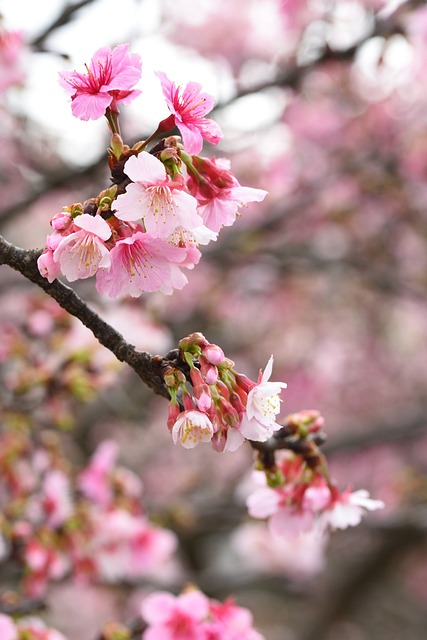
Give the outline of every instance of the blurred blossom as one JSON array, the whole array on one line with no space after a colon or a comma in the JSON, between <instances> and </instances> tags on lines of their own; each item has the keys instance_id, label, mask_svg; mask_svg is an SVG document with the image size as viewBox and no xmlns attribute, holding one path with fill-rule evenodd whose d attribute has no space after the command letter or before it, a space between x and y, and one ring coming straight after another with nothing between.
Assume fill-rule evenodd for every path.
<instances>
[{"instance_id":1,"label":"blurred blossom","mask_svg":"<svg viewBox=\"0 0 427 640\"><path fill-rule=\"evenodd\" d=\"M325 553L327 541L327 537L320 535L316 532L308 532L291 539L286 537L271 535L264 523L251 522L238 527L232 535L232 545L235 552L247 568L263 573L283 574L297 581L308 579L320 572L324 568L326 561Z\"/></svg>"}]
</instances>

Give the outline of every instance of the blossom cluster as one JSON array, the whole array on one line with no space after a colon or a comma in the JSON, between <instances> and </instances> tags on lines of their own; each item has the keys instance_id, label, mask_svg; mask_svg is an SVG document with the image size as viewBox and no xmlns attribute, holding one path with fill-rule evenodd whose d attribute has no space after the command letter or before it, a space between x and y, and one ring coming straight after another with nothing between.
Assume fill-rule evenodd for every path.
<instances>
[{"instance_id":1,"label":"blossom cluster","mask_svg":"<svg viewBox=\"0 0 427 640\"><path fill-rule=\"evenodd\" d=\"M324 464L311 470L303 457L292 452L288 451L282 453L281 459L277 460L274 478L270 474L260 471L254 471L254 481L257 487L248 497L246 502L250 516L259 519L268 518L269 531L274 536L283 536L291 539L298 535L313 532L323 537L329 530L342 529L359 524L365 512L383 509L384 503L380 500L374 500L369 497L368 491L362 489L352 492L349 488L342 491L330 480Z\"/></svg>"},{"instance_id":2,"label":"blossom cluster","mask_svg":"<svg viewBox=\"0 0 427 640\"><path fill-rule=\"evenodd\" d=\"M81 580L100 580L108 582L131 581L149 575L170 563L177 544L176 536L170 531L153 525L144 513L141 502L142 485L138 477L129 470L116 466L117 446L113 441L106 441L99 446L89 463L73 482L66 470L66 464L51 433L40 444L34 445L28 437L17 433L4 433L0 443L0 470L2 479L0 533L0 559L6 559L11 553L20 558L26 570L24 588L29 595L38 596L44 593L49 581L60 579L69 574Z\"/></svg>"},{"instance_id":3,"label":"blossom cluster","mask_svg":"<svg viewBox=\"0 0 427 640\"><path fill-rule=\"evenodd\" d=\"M114 298L126 295L137 297L143 292L159 291L167 295L186 286L187 278L181 269L193 269L202 256L198 247L215 240L222 227L233 225L241 205L265 199L267 191L242 186L232 174L227 160L198 157L205 139L216 145L222 137L219 125L204 116L213 108L213 98L202 92L200 84L190 82L184 88L178 87L161 72L157 72L171 116L160 122L152 137L129 148L119 136L118 103L128 103L140 94L134 87L141 74L141 62L137 54L129 54L127 44L112 49L104 48L96 52L85 74L74 71L61 73L61 83L71 94L73 115L85 120L106 116L113 135L110 153L110 166L115 185L88 201L67 207L51 219L54 232L47 237L46 248L38 260L39 272L51 282L62 273L70 281L96 276L96 285L99 292ZM175 135L164 138L148 151L148 143L157 136L171 130L176 126L180 131L183 143Z\"/></svg>"},{"instance_id":4,"label":"blossom cluster","mask_svg":"<svg viewBox=\"0 0 427 640\"><path fill-rule=\"evenodd\" d=\"M210 442L216 451L236 451L246 439L261 442L265 441L282 426L275 419L280 410L280 394L287 384L283 382L270 382L273 363L272 355L264 371L260 371L258 381L254 382L242 374L235 371L233 362L225 356L221 348L217 345L209 343L201 333L194 333L179 342L180 358L189 366L192 394L187 388L185 375L180 370L170 369L165 373L165 381L171 398L169 408L168 425L175 443L179 442L186 448L192 448L201 442Z\"/></svg>"},{"instance_id":5,"label":"blossom cluster","mask_svg":"<svg viewBox=\"0 0 427 640\"><path fill-rule=\"evenodd\" d=\"M156 592L148 596L142 604L141 610L142 616L149 626L142 636L143 640L188 640L263 640L263 636L252 627L252 614L246 609L235 605L233 601L228 600L223 603L210 599L201 592L194 589L190 589L176 597L166 592Z\"/></svg>"}]
</instances>

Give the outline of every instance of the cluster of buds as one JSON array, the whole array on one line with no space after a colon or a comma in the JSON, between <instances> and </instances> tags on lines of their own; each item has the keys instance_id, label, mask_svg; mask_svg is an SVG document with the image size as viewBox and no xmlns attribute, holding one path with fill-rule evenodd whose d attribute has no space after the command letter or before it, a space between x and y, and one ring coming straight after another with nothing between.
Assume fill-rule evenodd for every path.
<instances>
[{"instance_id":1,"label":"cluster of buds","mask_svg":"<svg viewBox=\"0 0 427 640\"><path fill-rule=\"evenodd\" d=\"M84 203L72 205L53 217L51 222L54 232L47 237L46 248L38 260L39 272L51 282L62 273L70 282L96 275L96 285L99 292L114 298L126 295L137 297L144 292L158 291L169 294L184 287L188 280L181 269L193 269L202 256L198 247L217 239L220 228L234 224L240 206L265 199L267 191L241 186L230 171L227 161L199 157L204 138L214 145L223 137L219 125L204 116L213 108L213 98L202 92L199 84L190 81L184 88L178 87L161 72L157 73L171 115L159 123L157 129L147 140L138 142L130 149L120 137L118 102L128 103L141 93L133 87L141 76L141 62L138 54L128 54L128 44L113 48L103 48L96 52L85 74L74 71L61 73L61 83L71 95L73 115L84 120L106 116L112 135L109 163L114 186ZM148 151L148 144L158 136L172 130L176 126L180 131L183 143L175 136L165 137Z\"/></svg>"},{"instance_id":2,"label":"cluster of buds","mask_svg":"<svg viewBox=\"0 0 427 640\"><path fill-rule=\"evenodd\" d=\"M24 591L31 596L41 596L45 591L49 581L63 578L69 574L84 580L115 582L124 580L132 581L151 574L171 561L177 544L176 536L170 531L153 525L144 513L141 501L142 484L138 477L129 470L116 466L117 446L113 441L106 441L99 446L86 468L73 480L67 471L67 466L53 434L46 435L43 441L36 446L25 434L5 433L0 439L0 472L2 479L0 534L0 562L14 555L25 567Z\"/></svg>"},{"instance_id":3,"label":"cluster of buds","mask_svg":"<svg viewBox=\"0 0 427 640\"><path fill-rule=\"evenodd\" d=\"M261 462L262 453L254 475L254 482L259 486L247 497L247 505L250 516L259 519L268 518L269 529L272 535L289 537L315 530L322 536L330 529L342 529L359 524L365 511L374 511L384 507L384 502L370 498L366 489L353 492L349 488L342 492L330 478L325 459L318 449L313 438L318 434L323 425L323 419L317 411L303 411L286 417L284 431L291 434L293 441L288 444L292 451L281 452L275 457L274 464L268 467Z\"/></svg>"},{"instance_id":4,"label":"cluster of buds","mask_svg":"<svg viewBox=\"0 0 427 640\"><path fill-rule=\"evenodd\" d=\"M180 370L170 367L165 371L164 379L171 398L169 408L168 425L175 443L179 441L186 448L193 448L200 442L210 442L216 451L235 451L247 439L258 442L264 442L282 426L276 422L276 417L280 410L280 393L287 385L282 382L270 382L274 357L271 357L264 371L260 371L258 381L254 382L234 369L234 362L227 358L219 346L209 343L201 333L194 333L179 342L179 358L189 366L189 381L184 373ZM191 382L191 393L186 387Z\"/></svg>"}]
</instances>

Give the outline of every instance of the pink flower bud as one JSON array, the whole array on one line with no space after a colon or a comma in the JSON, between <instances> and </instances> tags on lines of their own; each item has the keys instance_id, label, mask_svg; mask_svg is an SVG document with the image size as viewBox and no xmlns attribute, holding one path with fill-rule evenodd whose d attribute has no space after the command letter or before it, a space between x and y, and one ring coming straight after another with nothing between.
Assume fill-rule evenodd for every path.
<instances>
[{"instance_id":1,"label":"pink flower bud","mask_svg":"<svg viewBox=\"0 0 427 640\"><path fill-rule=\"evenodd\" d=\"M216 383L218 379L218 370L216 366L211 364L201 355L200 360L201 373L203 377L207 384L211 385Z\"/></svg>"},{"instance_id":2,"label":"pink flower bud","mask_svg":"<svg viewBox=\"0 0 427 640\"><path fill-rule=\"evenodd\" d=\"M236 373L236 382L237 386L241 388L245 393L249 393L256 385L256 383L251 380L246 376L243 374Z\"/></svg>"},{"instance_id":3,"label":"pink flower bud","mask_svg":"<svg viewBox=\"0 0 427 640\"><path fill-rule=\"evenodd\" d=\"M220 410L222 419L226 424L230 426L235 427L239 425L241 421L239 414L229 401L221 397L218 401L218 405Z\"/></svg>"},{"instance_id":4,"label":"pink flower bud","mask_svg":"<svg viewBox=\"0 0 427 640\"><path fill-rule=\"evenodd\" d=\"M221 365L223 361L225 356L223 350L218 346L214 344L208 344L203 350L202 354L205 359L211 364L216 366Z\"/></svg>"},{"instance_id":5,"label":"pink flower bud","mask_svg":"<svg viewBox=\"0 0 427 640\"><path fill-rule=\"evenodd\" d=\"M54 230L61 231L67 229L73 221L72 216L67 212L62 212L54 215L50 222L51 225Z\"/></svg>"},{"instance_id":6,"label":"pink flower bud","mask_svg":"<svg viewBox=\"0 0 427 640\"><path fill-rule=\"evenodd\" d=\"M168 412L167 427L171 430L175 423L180 413L180 409L179 405L177 401L172 401L169 403Z\"/></svg>"}]
</instances>

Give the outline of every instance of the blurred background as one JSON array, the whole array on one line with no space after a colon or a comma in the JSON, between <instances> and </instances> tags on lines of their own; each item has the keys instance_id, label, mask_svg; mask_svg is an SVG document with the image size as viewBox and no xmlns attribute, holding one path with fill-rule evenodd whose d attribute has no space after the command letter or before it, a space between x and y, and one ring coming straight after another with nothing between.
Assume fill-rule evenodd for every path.
<instances>
[{"instance_id":1,"label":"blurred background","mask_svg":"<svg viewBox=\"0 0 427 640\"><path fill-rule=\"evenodd\" d=\"M109 138L104 121L82 122L72 117L69 99L57 81L58 70L81 70L98 47L126 42L142 57L142 96L121 110L123 138L131 144L147 137L168 114L154 70L162 70L177 82L197 81L216 98L214 117L222 127L225 138L216 149L205 146L204 155L228 158L240 184L269 190L266 201L243 208L238 221L205 249L200 263L189 275L189 285L169 297L157 293L136 300L110 301L98 297L93 280L75 282L75 290L136 347L163 355L188 333L199 330L236 362L236 368L254 379L274 352L274 379L288 382L282 410L318 409L324 417L328 440L324 448L333 476L342 487L365 488L387 504L384 511L369 517L356 529L335 533L327 546L315 540L272 540L264 523L249 521L243 502L254 455L248 446L233 454L217 454L207 446L188 451L173 445L166 428L167 406L105 352L87 332L20 276L3 266L0 283L0 397L3 425L57 430L69 458L81 465L105 437L120 443L120 460L144 479L144 503L151 516L177 533L181 544L176 570L133 585L75 587L71 581L52 586L48 594L48 619L72 640L93 640L104 621L132 617L138 597L155 584L178 590L186 582L196 583L212 598L233 595L237 603L252 609L256 626L268 640L425 640L427 625L427 415L427 3L342 0L83 0L79 2L0 0L3 29L21 31L25 46L13 62L0 58L1 106L0 231L9 241L26 248L42 247L50 230L49 219L66 205L86 200L108 185L106 154Z\"/></svg>"}]
</instances>

